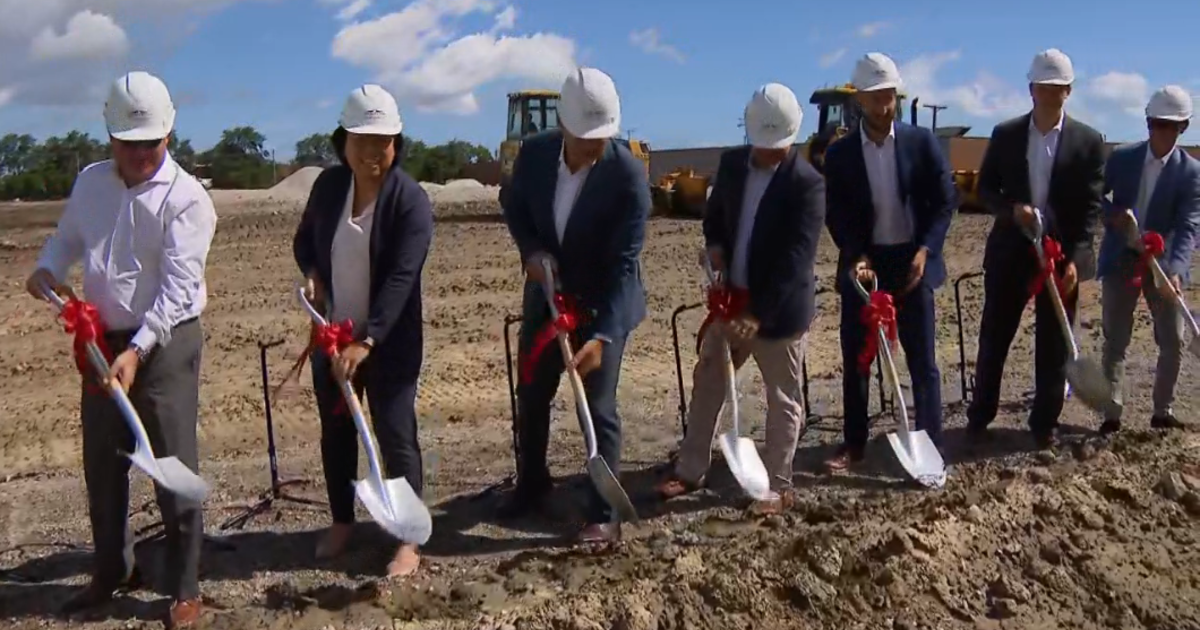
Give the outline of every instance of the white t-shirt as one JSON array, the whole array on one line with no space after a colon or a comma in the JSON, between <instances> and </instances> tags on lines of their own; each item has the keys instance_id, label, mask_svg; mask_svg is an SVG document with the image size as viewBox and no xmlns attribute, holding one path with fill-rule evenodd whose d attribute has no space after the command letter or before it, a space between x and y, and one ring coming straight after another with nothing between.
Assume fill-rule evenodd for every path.
<instances>
[{"instance_id":1,"label":"white t-shirt","mask_svg":"<svg viewBox=\"0 0 1200 630\"><path fill-rule=\"evenodd\" d=\"M348 191L341 218L334 236L331 254L332 272L332 293L334 298L332 306L332 321L339 322L349 319L354 323L354 334L358 335L364 329L369 311L370 275L369 244L376 200L369 201L360 216L354 218L352 212L355 194L355 187L352 181Z\"/></svg>"}]
</instances>

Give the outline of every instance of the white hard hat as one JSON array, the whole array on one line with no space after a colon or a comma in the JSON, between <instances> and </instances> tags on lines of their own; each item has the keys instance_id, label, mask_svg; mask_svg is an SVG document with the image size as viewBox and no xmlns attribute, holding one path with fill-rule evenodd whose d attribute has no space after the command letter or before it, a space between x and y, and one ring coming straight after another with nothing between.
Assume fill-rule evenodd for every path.
<instances>
[{"instance_id":1,"label":"white hard hat","mask_svg":"<svg viewBox=\"0 0 1200 630\"><path fill-rule=\"evenodd\" d=\"M1052 85L1071 85L1074 81L1073 63L1066 54L1055 48L1051 48L1037 54L1032 61L1027 77L1030 83Z\"/></svg>"},{"instance_id":2,"label":"white hard hat","mask_svg":"<svg viewBox=\"0 0 1200 630\"><path fill-rule=\"evenodd\" d=\"M854 88L859 91L875 91L887 89L899 89L902 83L898 67L892 59L883 53L872 52L865 55L857 61L853 73L851 82Z\"/></svg>"},{"instance_id":3,"label":"white hard hat","mask_svg":"<svg viewBox=\"0 0 1200 630\"><path fill-rule=\"evenodd\" d=\"M751 145L758 148L777 149L789 147L794 143L799 132L803 116L801 107L793 91L780 83L769 83L756 90L745 109L744 122Z\"/></svg>"},{"instance_id":4,"label":"white hard hat","mask_svg":"<svg viewBox=\"0 0 1200 630\"><path fill-rule=\"evenodd\" d=\"M1192 117L1193 109L1192 98L1186 89L1177 85L1167 85L1153 93L1146 107L1145 112L1147 118L1174 121L1186 121Z\"/></svg>"},{"instance_id":5,"label":"white hard hat","mask_svg":"<svg viewBox=\"0 0 1200 630\"><path fill-rule=\"evenodd\" d=\"M620 102L614 82L606 73L594 68L580 67L565 80L561 90L561 97L558 114L561 124L573 136L586 139L610 138L617 135L620 123Z\"/></svg>"},{"instance_id":6,"label":"white hard hat","mask_svg":"<svg viewBox=\"0 0 1200 630\"><path fill-rule=\"evenodd\" d=\"M367 84L356 89L349 95L339 118L339 125L349 132L357 134L394 136L400 133L403 127L397 103L392 95L379 85Z\"/></svg>"},{"instance_id":7,"label":"white hard hat","mask_svg":"<svg viewBox=\"0 0 1200 630\"><path fill-rule=\"evenodd\" d=\"M160 79L144 71L133 71L119 78L112 85L105 105L104 116L107 130L110 136L120 141L137 141L160 140L168 136L173 129L176 113L168 89Z\"/></svg>"}]
</instances>

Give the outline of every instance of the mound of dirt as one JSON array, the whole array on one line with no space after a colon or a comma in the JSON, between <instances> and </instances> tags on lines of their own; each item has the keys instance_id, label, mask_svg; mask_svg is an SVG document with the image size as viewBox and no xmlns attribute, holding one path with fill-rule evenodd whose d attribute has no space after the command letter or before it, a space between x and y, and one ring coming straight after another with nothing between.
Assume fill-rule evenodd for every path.
<instances>
[{"instance_id":1,"label":"mound of dirt","mask_svg":"<svg viewBox=\"0 0 1200 630\"><path fill-rule=\"evenodd\" d=\"M311 191L314 182L324 169L316 166L308 166L300 169L278 183L266 192L273 198L279 200L297 200L302 201L306 199Z\"/></svg>"},{"instance_id":2,"label":"mound of dirt","mask_svg":"<svg viewBox=\"0 0 1200 630\"><path fill-rule=\"evenodd\" d=\"M425 182L421 184L434 203L441 204L474 203L498 200L499 186L486 186L473 179L461 179L459 180L451 180L444 184L440 184Z\"/></svg>"}]
</instances>

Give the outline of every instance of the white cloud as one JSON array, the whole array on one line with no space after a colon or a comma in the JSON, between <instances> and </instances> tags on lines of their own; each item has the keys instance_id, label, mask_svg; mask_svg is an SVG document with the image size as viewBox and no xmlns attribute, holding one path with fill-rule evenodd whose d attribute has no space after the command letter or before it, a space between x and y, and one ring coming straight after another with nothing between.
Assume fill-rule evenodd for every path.
<instances>
[{"instance_id":1,"label":"white cloud","mask_svg":"<svg viewBox=\"0 0 1200 630\"><path fill-rule=\"evenodd\" d=\"M1007 83L998 77L984 70L979 71L972 80L957 85L946 85L937 77L943 67L960 59L961 54L958 50L920 55L899 65L900 73L909 97L918 97L922 103L948 105L952 111L958 110L974 118L997 119L1016 115L1028 109L1030 103L1026 92Z\"/></svg>"},{"instance_id":2,"label":"white cloud","mask_svg":"<svg viewBox=\"0 0 1200 630\"><path fill-rule=\"evenodd\" d=\"M336 15L337 19L345 21L353 20L372 5L372 0L320 0L321 3L330 6L341 7Z\"/></svg>"},{"instance_id":3,"label":"white cloud","mask_svg":"<svg viewBox=\"0 0 1200 630\"><path fill-rule=\"evenodd\" d=\"M1149 98L1150 88L1147 79L1141 74L1129 72L1111 71L1093 78L1088 82L1086 91L1089 96L1114 104L1126 113L1139 118L1144 116L1144 108Z\"/></svg>"},{"instance_id":4,"label":"white cloud","mask_svg":"<svg viewBox=\"0 0 1200 630\"><path fill-rule=\"evenodd\" d=\"M127 53L129 44L125 31L109 16L84 10L72 16L67 22L63 31L60 35L53 26L47 26L34 37L30 45L30 57L36 61L71 59L88 59L117 57Z\"/></svg>"},{"instance_id":5,"label":"white cloud","mask_svg":"<svg viewBox=\"0 0 1200 630\"><path fill-rule=\"evenodd\" d=\"M334 57L372 71L376 81L392 90L399 99L413 102L421 110L468 114L478 111L479 105L474 92L481 86L498 80L513 79L556 88L575 65L576 49L574 41L555 34L500 35L515 26L517 12L510 6L492 14L494 26L488 32L460 35L455 28L457 22L470 14L496 12L496 3L489 0L415 0L402 9L369 21L346 25L334 38L331 51Z\"/></svg>"},{"instance_id":6,"label":"white cloud","mask_svg":"<svg viewBox=\"0 0 1200 630\"><path fill-rule=\"evenodd\" d=\"M683 64L685 60L684 54L675 47L662 42L660 33L657 28L649 28L631 32L629 37L630 43L644 52L659 55Z\"/></svg>"},{"instance_id":7,"label":"white cloud","mask_svg":"<svg viewBox=\"0 0 1200 630\"><path fill-rule=\"evenodd\" d=\"M847 52L847 48L843 47L820 56L818 60L818 64L820 68L829 68L842 59Z\"/></svg>"},{"instance_id":8,"label":"white cloud","mask_svg":"<svg viewBox=\"0 0 1200 630\"><path fill-rule=\"evenodd\" d=\"M856 30L857 34L862 38L871 38L878 34L883 30L889 28L892 24L882 21L877 21L860 25Z\"/></svg>"}]
</instances>

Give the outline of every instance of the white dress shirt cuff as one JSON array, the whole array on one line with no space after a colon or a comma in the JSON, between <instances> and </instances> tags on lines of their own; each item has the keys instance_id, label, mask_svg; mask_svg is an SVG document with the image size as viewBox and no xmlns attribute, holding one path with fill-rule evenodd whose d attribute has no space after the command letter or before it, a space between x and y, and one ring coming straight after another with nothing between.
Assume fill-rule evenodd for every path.
<instances>
[{"instance_id":1,"label":"white dress shirt cuff","mask_svg":"<svg viewBox=\"0 0 1200 630\"><path fill-rule=\"evenodd\" d=\"M158 341L158 336L148 325L143 325L137 332L132 339L131 344L136 346L144 352L148 352L154 348Z\"/></svg>"}]
</instances>

